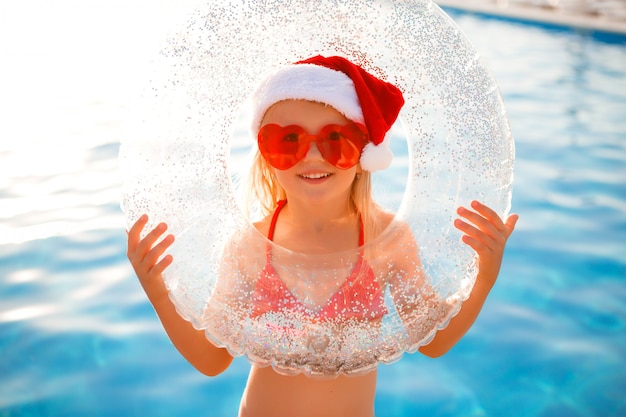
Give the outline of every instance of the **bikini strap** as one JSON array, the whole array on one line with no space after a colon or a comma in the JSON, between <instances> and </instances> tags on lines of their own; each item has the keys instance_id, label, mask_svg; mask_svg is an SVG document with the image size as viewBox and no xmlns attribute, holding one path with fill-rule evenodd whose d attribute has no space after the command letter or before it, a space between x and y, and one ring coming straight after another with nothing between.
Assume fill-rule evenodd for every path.
<instances>
[{"instance_id":1,"label":"bikini strap","mask_svg":"<svg viewBox=\"0 0 626 417\"><path fill-rule=\"evenodd\" d=\"M279 213L286 204L287 199L278 201L277 205L271 220L270 226L268 232L268 236L267 236L270 241L273 241L274 232L278 216ZM272 254L271 249L271 244L267 243L266 253L267 263L270 264L271 262L271 258Z\"/></svg>"},{"instance_id":2,"label":"bikini strap","mask_svg":"<svg viewBox=\"0 0 626 417\"><path fill-rule=\"evenodd\" d=\"M360 212L358 216L360 229L359 232L359 247L363 246L364 244L364 227L362 218Z\"/></svg>"},{"instance_id":3,"label":"bikini strap","mask_svg":"<svg viewBox=\"0 0 626 417\"><path fill-rule=\"evenodd\" d=\"M279 213L286 204L288 200L284 199L286 200L280 200L277 204L277 206L273 215L271 221L268 233L268 236L267 236L270 241L273 241L273 237L277 220L278 216Z\"/></svg>"}]
</instances>

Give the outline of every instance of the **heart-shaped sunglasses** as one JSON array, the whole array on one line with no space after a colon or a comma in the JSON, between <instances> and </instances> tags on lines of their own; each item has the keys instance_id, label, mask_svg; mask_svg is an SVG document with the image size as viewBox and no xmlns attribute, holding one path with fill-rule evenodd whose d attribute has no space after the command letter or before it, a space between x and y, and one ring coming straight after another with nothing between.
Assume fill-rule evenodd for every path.
<instances>
[{"instance_id":1,"label":"heart-shaped sunglasses","mask_svg":"<svg viewBox=\"0 0 626 417\"><path fill-rule=\"evenodd\" d=\"M350 123L342 126L332 124L323 127L318 134L308 134L303 127L296 125L282 126L275 124L268 124L261 127L258 134L258 144L260 152L267 162L276 169L283 170L291 168L305 157L312 142L316 143L321 154L329 163L340 169L347 169L353 167L359 162L362 150L369 140L369 136L365 126L358 123Z\"/></svg>"}]
</instances>

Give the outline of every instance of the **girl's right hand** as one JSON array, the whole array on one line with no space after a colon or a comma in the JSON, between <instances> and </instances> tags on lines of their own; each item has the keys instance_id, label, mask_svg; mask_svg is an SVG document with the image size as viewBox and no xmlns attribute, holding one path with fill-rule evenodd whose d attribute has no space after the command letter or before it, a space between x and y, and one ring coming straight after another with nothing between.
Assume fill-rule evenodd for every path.
<instances>
[{"instance_id":1,"label":"girl's right hand","mask_svg":"<svg viewBox=\"0 0 626 417\"><path fill-rule=\"evenodd\" d=\"M164 254L174 241L174 237L170 234L166 236L158 243L159 238L167 231L167 225L161 222L142 239L140 236L148 221L148 215L142 215L128 232L128 246L127 255L136 273L166 332L174 345L185 358L197 369L204 374L214 376L224 371L229 366L233 359L226 349L216 347L206 338L205 331L195 329L191 323L180 316L168 296L168 292L161 273L172 263L173 256Z\"/></svg>"},{"instance_id":2,"label":"girl's right hand","mask_svg":"<svg viewBox=\"0 0 626 417\"><path fill-rule=\"evenodd\" d=\"M164 222L159 224L142 239L140 237L141 233L148 221L148 216L143 214L136 222L127 233L128 237L128 241L127 256L144 290L150 299L161 296L166 295L167 291L162 278L162 272L172 263L173 257L168 254L159 260L164 253L174 241L174 236L170 234L164 237L162 241L155 245L155 242L167 231L167 226Z\"/></svg>"}]
</instances>

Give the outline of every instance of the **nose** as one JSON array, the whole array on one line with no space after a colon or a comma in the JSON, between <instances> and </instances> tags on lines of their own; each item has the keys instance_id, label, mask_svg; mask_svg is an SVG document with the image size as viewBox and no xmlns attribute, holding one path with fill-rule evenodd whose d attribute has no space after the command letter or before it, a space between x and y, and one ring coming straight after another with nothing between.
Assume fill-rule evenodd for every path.
<instances>
[{"instance_id":1,"label":"nose","mask_svg":"<svg viewBox=\"0 0 626 417\"><path fill-rule=\"evenodd\" d=\"M309 147L305 156L306 159L309 159L313 160L318 159L322 160L324 159L319 149L318 145L316 141L317 137L315 135L311 135L309 144Z\"/></svg>"}]
</instances>

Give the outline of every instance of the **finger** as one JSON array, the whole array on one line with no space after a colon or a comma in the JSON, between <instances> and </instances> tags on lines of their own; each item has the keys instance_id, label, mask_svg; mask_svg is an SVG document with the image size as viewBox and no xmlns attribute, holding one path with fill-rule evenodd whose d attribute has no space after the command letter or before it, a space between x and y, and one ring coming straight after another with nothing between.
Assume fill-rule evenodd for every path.
<instances>
[{"instance_id":1,"label":"finger","mask_svg":"<svg viewBox=\"0 0 626 417\"><path fill-rule=\"evenodd\" d=\"M473 224L479 229L493 237L495 237L504 232L504 227L498 217L497 221L501 225L494 224L491 220L476 212L470 210L460 206L457 210L458 215L464 218Z\"/></svg>"},{"instance_id":2,"label":"finger","mask_svg":"<svg viewBox=\"0 0 626 417\"><path fill-rule=\"evenodd\" d=\"M174 241L174 235L168 235L160 242L149 251L142 261L142 263L146 265L149 271L157 261L165 252L171 245Z\"/></svg>"},{"instance_id":3,"label":"finger","mask_svg":"<svg viewBox=\"0 0 626 417\"><path fill-rule=\"evenodd\" d=\"M478 239L466 234L466 235L462 236L461 240L466 244L472 248L477 254L486 253L492 252L491 248L485 244L482 240Z\"/></svg>"},{"instance_id":4,"label":"finger","mask_svg":"<svg viewBox=\"0 0 626 417\"><path fill-rule=\"evenodd\" d=\"M173 256L168 254L162 259L150 270L150 274L154 275L154 276L162 274L165 269L173 262Z\"/></svg>"},{"instance_id":5,"label":"finger","mask_svg":"<svg viewBox=\"0 0 626 417\"><path fill-rule=\"evenodd\" d=\"M493 220L494 219L500 219L499 215L492 209L486 205L477 200L473 200L470 204L472 208L485 217Z\"/></svg>"},{"instance_id":6,"label":"finger","mask_svg":"<svg viewBox=\"0 0 626 417\"><path fill-rule=\"evenodd\" d=\"M507 239L510 236L514 229L518 220L519 220L519 215L515 214L511 214L507 219L505 225Z\"/></svg>"},{"instance_id":7,"label":"finger","mask_svg":"<svg viewBox=\"0 0 626 417\"><path fill-rule=\"evenodd\" d=\"M486 234L476 227L457 218L454 222L454 226L464 234L461 238L462 242L468 245L472 248L477 252L486 250L490 250L490 245L493 240L490 236Z\"/></svg>"},{"instance_id":8,"label":"finger","mask_svg":"<svg viewBox=\"0 0 626 417\"><path fill-rule=\"evenodd\" d=\"M141 231L143 230L148 221L148 216L144 213L133 225L127 232L128 240L128 252L129 254L135 251L138 244L139 244Z\"/></svg>"},{"instance_id":9,"label":"finger","mask_svg":"<svg viewBox=\"0 0 626 417\"><path fill-rule=\"evenodd\" d=\"M487 219L499 229L497 230L504 230L504 223L501 217L492 209L486 205L474 199L471 203L471 207L482 216Z\"/></svg>"},{"instance_id":10,"label":"finger","mask_svg":"<svg viewBox=\"0 0 626 417\"><path fill-rule=\"evenodd\" d=\"M153 246L156 241L167 231L167 224L163 223L160 223L153 229L140 241L138 245L135 253L143 258L150 250Z\"/></svg>"},{"instance_id":11,"label":"finger","mask_svg":"<svg viewBox=\"0 0 626 417\"><path fill-rule=\"evenodd\" d=\"M491 236L480 229L474 226L459 219L456 219L454 223L455 227L464 233L462 240L466 243L468 243L467 238L481 243L485 248L490 248L493 244L494 240ZM475 245L469 245L473 247Z\"/></svg>"}]
</instances>

